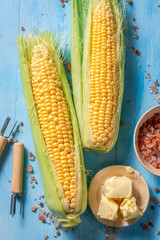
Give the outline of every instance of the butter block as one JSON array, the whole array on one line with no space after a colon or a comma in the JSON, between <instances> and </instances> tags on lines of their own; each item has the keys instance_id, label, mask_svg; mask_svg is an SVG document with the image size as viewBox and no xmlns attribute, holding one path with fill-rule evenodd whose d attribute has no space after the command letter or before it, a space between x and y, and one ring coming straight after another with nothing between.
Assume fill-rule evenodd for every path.
<instances>
[{"instance_id":1,"label":"butter block","mask_svg":"<svg viewBox=\"0 0 160 240\"><path fill-rule=\"evenodd\" d=\"M106 196L102 195L97 214L98 217L101 218L114 221L118 216L117 214L118 210L118 206L119 207L117 203L114 201L105 197Z\"/></svg>"},{"instance_id":2,"label":"butter block","mask_svg":"<svg viewBox=\"0 0 160 240\"><path fill-rule=\"evenodd\" d=\"M134 172L134 168L130 167L132 166L129 166L125 167L125 168L128 173L133 173Z\"/></svg>"},{"instance_id":3,"label":"butter block","mask_svg":"<svg viewBox=\"0 0 160 240\"><path fill-rule=\"evenodd\" d=\"M134 197L129 198L131 199L124 199L120 206L120 209L121 213L125 220L127 220L127 221L134 218L138 218L141 214L141 212L138 207L136 203L136 198Z\"/></svg>"},{"instance_id":4,"label":"butter block","mask_svg":"<svg viewBox=\"0 0 160 240\"><path fill-rule=\"evenodd\" d=\"M125 176L120 177L116 176L114 176L106 180L105 184L106 186L106 197L111 198L119 199L126 198L130 198L132 195L132 183L131 179Z\"/></svg>"}]
</instances>

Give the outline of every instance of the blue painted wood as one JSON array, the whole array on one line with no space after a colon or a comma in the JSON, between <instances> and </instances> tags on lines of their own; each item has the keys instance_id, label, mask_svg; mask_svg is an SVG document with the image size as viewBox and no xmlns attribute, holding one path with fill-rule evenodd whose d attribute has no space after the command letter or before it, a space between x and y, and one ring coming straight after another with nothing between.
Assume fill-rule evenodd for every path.
<instances>
[{"instance_id":1,"label":"blue painted wood","mask_svg":"<svg viewBox=\"0 0 160 240\"><path fill-rule=\"evenodd\" d=\"M16 119L24 122L24 126L22 127L23 133L16 133L16 139L25 143L25 170L30 162L34 168L34 174L38 182L33 190L30 185L30 179L25 177L26 173L24 173L24 189L26 193L24 195L24 217L19 217L19 202L17 202L17 214L12 218L9 213L11 184L7 181L12 177L12 159L13 147L8 144L0 159L0 239L13 240L43 239L47 233L50 239L54 239L54 235L56 231L53 225L43 224L39 221L37 213L32 213L30 209L31 205L38 203L34 199L37 195L43 192L40 173L36 161L32 162L29 159L29 151L34 153L34 149L30 127L24 101L18 62L18 54L16 42L16 35L21 34L25 35L38 30L42 31L46 30L58 32L65 52L67 55L67 60L70 61L70 23L71 5L70 0L63 9L59 0L55 1L35 0L7 0L5 1L0 1L0 44L1 48L0 69L0 126L2 125L7 115L11 116L12 120L9 126L13 124ZM133 132L136 124L141 115L151 107L157 104L153 96L149 92L149 87L160 74L159 68L160 60L159 61L160 51L159 45L160 39L159 29L160 9L155 4L159 1L133 0L133 5L126 4L126 21L127 25L125 30L126 44L125 86L121 119L126 123L120 129L118 141L114 149L107 154L88 152L84 152L85 162L87 170L91 170L94 174L104 167L114 164L122 164L131 165L142 174L148 183L150 189L151 197L157 195L160 199L159 194L154 193L153 189L159 186L160 181L158 177L154 176L145 170L138 161L134 152L133 145ZM131 226L120 230L116 235L119 239L126 240L131 239L135 240L144 239L159 239L155 232L159 228L160 208L157 206L154 211L149 207L155 203L151 203L144 216L138 222ZM95 240L105 239L104 226L95 219L89 209L85 210L88 216L82 215L82 223L77 227L75 231L70 230L66 233L60 230L61 235L58 239L69 240L73 239L80 240L90 239ZM155 226L147 231L142 230L141 223L148 223L152 218ZM135 41L133 32L132 25L137 25L139 28L138 33L140 39ZM135 56L131 49L132 45L142 53L141 57ZM151 83L144 77L148 71L151 75ZM21 26L25 27L25 32L21 31ZM89 172L88 180L91 180L91 172ZM136 21L131 20L135 15ZM47 209L45 204L44 209Z\"/></svg>"}]
</instances>

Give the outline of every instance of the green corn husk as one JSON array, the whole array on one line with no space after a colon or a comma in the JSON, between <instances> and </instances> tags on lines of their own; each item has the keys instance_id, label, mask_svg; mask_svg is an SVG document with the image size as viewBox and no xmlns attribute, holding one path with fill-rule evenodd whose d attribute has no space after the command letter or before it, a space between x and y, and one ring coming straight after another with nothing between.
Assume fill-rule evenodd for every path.
<instances>
[{"instance_id":1,"label":"green corn husk","mask_svg":"<svg viewBox=\"0 0 160 240\"><path fill-rule=\"evenodd\" d=\"M79 215L85 211L87 203L87 191L85 171L80 135L77 118L73 104L71 95L65 72L62 59L61 58L53 35L49 33L45 33L37 36L24 37L20 35L17 37L19 54L19 59L22 82L25 101L30 123L37 159L39 167L41 174L45 197L47 205L50 210L58 215L59 219L63 226L69 227L77 225L81 221ZM73 130L73 135L75 148L76 160L76 172L79 178L77 203L75 211L71 212L66 209L63 198L63 194L54 168L50 158L47 152L43 136L41 131L36 108L33 96L31 83L30 76L30 60L31 52L35 44L39 43L43 43L47 47L48 47L52 55L59 74L62 87L69 109Z\"/></svg>"},{"instance_id":2,"label":"green corn husk","mask_svg":"<svg viewBox=\"0 0 160 240\"><path fill-rule=\"evenodd\" d=\"M72 71L73 92L76 109L82 137L83 147L87 150L92 150L102 152L108 152L112 149L116 142L118 137L120 119L122 100L123 96L124 82L124 50L123 29L122 22L123 24L123 19L119 4L117 0L90 0L88 9L88 13L87 20L85 20L86 25L84 34L80 35L77 27L77 32L75 32L74 25L72 23L72 44L71 49L72 69L74 69L74 75ZM119 90L117 111L116 118L115 129L114 134L110 142L106 145L97 147L93 144L90 132L89 117L89 104L90 100L89 95L89 84L90 62L90 42L92 21L92 17L93 11L99 2L110 2L115 16L116 25L117 29L117 38L118 60L118 68ZM76 11L75 2L77 2L77 7L79 0L74 0L76 1L72 1L72 22L74 18L75 23L76 22L75 18L77 17L77 21L80 25L84 17ZM85 48L81 49L80 47L80 42L83 42ZM77 65L76 59L81 59ZM77 98L77 92L80 93Z\"/></svg>"}]
</instances>

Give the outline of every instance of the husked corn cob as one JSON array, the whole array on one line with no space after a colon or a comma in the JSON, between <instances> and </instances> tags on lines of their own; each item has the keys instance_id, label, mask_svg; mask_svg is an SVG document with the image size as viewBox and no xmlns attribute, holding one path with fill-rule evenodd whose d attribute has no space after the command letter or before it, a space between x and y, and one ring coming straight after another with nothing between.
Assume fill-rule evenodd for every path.
<instances>
[{"instance_id":1,"label":"husked corn cob","mask_svg":"<svg viewBox=\"0 0 160 240\"><path fill-rule=\"evenodd\" d=\"M117 48L116 31L115 18L112 11L110 2L101 2L97 4L97 5L93 13L93 17L91 31L91 41L90 64L90 96L89 119L91 129L91 133L93 140L93 144L98 147L102 145L105 145L109 142L113 135L115 130L115 123L117 107L118 89L117 66Z\"/></svg>"},{"instance_id":2,"label":"husked corn cob","mask_svg":"<svg viewBox=\"0 0 160 240\"><path fill-rule=\"evenodd\" d=\"M43 135L47 149L48 154L54 166L57 176L62 188L66 203L68 204L70 208L75 208L75 187L76 183L75 170L75 159L73 133L68 107L60 82L57 70L50 53L46 46L43 44L39 44L34 46L32 53L30 73L31 73L31 82L36 106L40 125Z\"/></svg>"},{"instance_id":3,"label":"husked corn cob","mask_svg":"<svg viewBox=\"0 0 160 240\"><path fill-rule=\"evenodd\" d=\"M86 27L86 31L84 37L84 45L83 54L82 73L83 95L82 110L83 108L83 124L83 128L81 131L84 148L104 152L108 152L114 145L118 136L119 124L123 92L124 72L124 50L123 41L122 18L117 0L90 0ZM74 81L74 87L76 84L75 79ZM73 63L71 67L75 67ZM81 121L80 117L78 121Z\"/></svg>"},{"instance_id":4,"label":"husked corn cob","mask_svg":"<svg viewBox=\"0 0 160 240\"><path fill-rule=\"evenodd\" d=\"M22 82L25 101L30 122L37 160L41 174L45 197L47 205L50 211L55 213L59 217L58 219L62 226L69 227L79 224L81 221L79 217L85 210L87 205L87 190L85 170L82 151L81 140L78 123L73 103L71 94L62 60L59 53L57 44L53 35L47 32L39 35L26 37L20 36L17 37L18 42L19 58Z\"/></svg>"}]
</instances>

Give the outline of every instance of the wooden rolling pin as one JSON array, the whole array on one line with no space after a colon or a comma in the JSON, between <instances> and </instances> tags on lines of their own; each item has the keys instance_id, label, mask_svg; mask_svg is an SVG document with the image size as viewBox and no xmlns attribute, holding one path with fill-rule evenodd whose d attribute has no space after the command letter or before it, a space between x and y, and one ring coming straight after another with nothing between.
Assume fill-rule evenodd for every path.
<instances>
[{"instance_id":1,"label":"wooden rolling pin","mask_svg":"<svg viewBox=\"0 0 160 240\"><path fill-rule=\"evenodd\" d=\"M8 140L6 137L2 136L0 136L0 157L5 147Z\"/></svg>"},{"instance_id":2,"label":"wooden rolling pin","mask_svg":"<svg viewBox=\"0 0 160 240\"><path fill-rule=\"evenodd\" d=\"M13 164L12 175L12 179L11 192L14 194L21 194L22 192L23 176L23 167L24 151L24 144L22 143L15 143L13 149Z\"/></svg>"}]
</instances>

